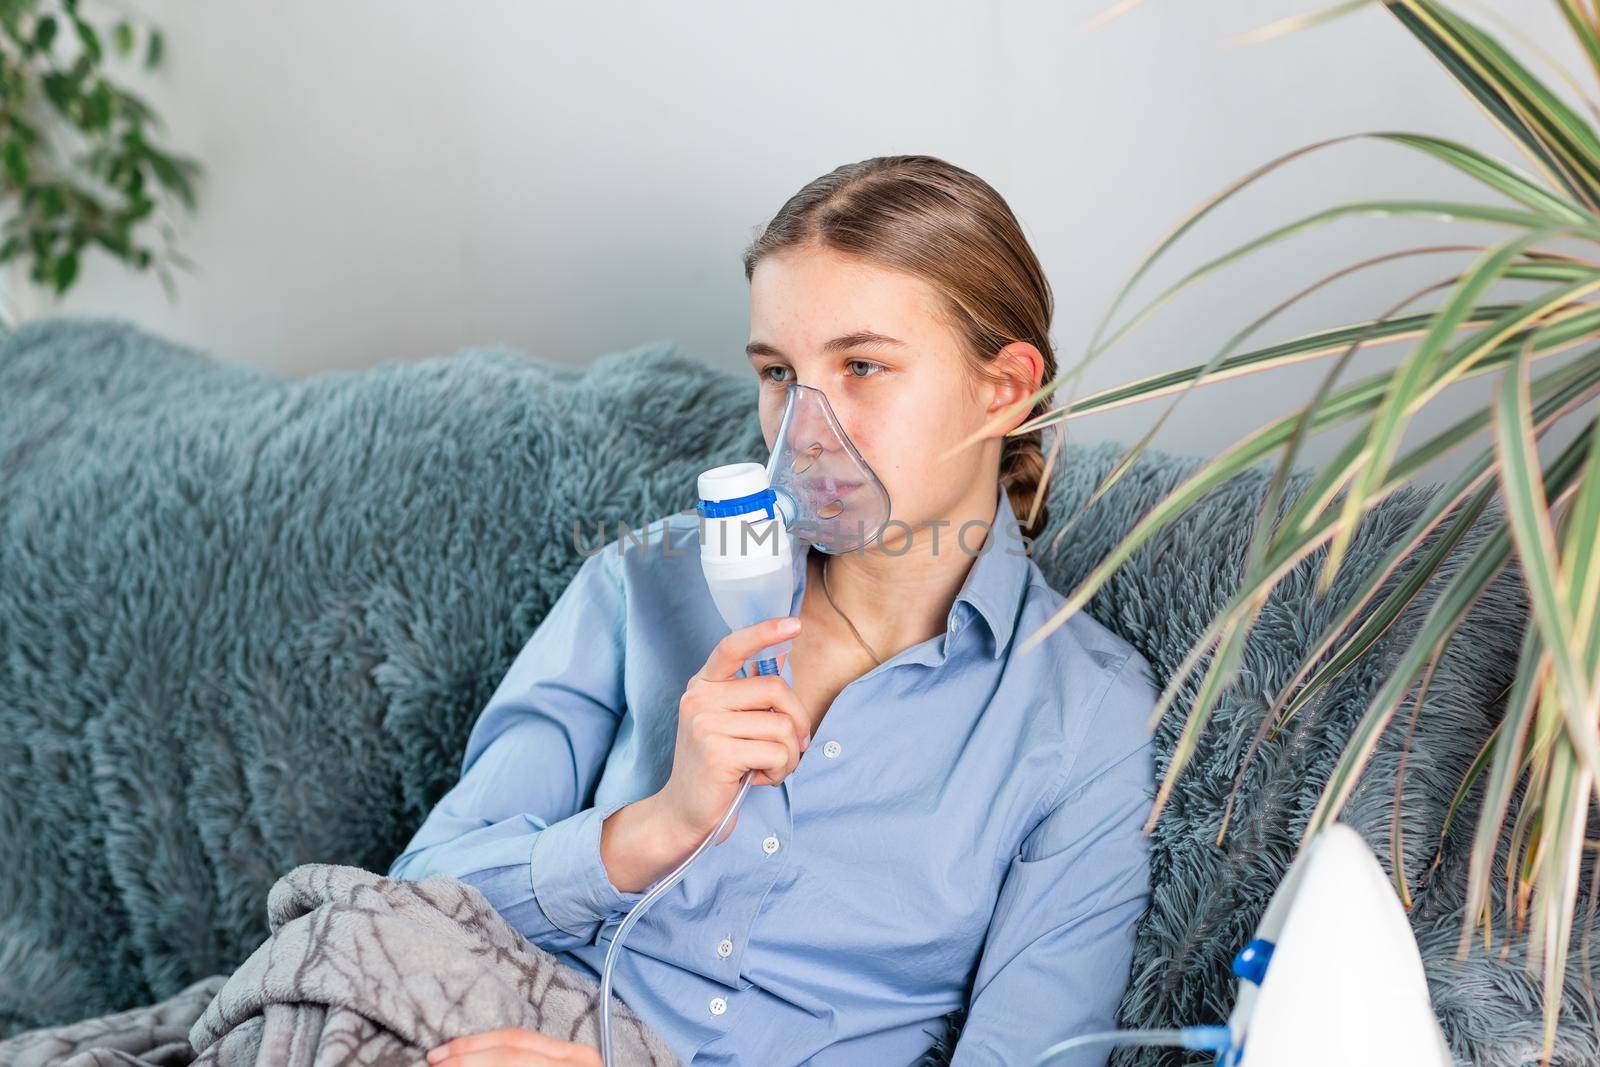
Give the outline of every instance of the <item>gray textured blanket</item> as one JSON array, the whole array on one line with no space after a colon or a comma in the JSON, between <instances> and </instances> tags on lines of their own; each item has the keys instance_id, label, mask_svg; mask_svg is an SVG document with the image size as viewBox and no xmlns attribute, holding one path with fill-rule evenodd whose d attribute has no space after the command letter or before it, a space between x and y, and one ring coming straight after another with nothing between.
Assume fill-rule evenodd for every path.
<instances>
[{"instance_id":1,"label":"gray textured blanket","mask_svg":"<svg viewBox=\"0 0 1600 1067\"><path fill-rule=\"evenodd\" d=\"M598 985L522 936L471 885L441 874L415 882L385 878L360 868L330 864L303 864L275 882L267 905L272 933L233 975L209 975L160 1002L63 1026L31 1030L0 1043L0 1063L11 1067L204 1064L213 1067L309 1067L347 1063L420 1064L427 1050L452 1038L507 1027L531 1029L568 1041L598 1046ZM614 1060L629 1067L672 1067L680 1062L659 1035L614 997L612 1015Z\"/></svg>"}]
</instances>

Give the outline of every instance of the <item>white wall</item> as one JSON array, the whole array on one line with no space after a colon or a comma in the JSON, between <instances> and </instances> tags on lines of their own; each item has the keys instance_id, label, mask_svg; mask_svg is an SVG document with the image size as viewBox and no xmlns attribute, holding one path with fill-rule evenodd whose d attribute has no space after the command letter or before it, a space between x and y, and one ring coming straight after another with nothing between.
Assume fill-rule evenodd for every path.
<instances>
[{"instance_id":1,"label":"white wall","mask_svg":"<svg viewBox=\"0 0 1600 1067\"><path fill-rule=\"evenodd\" d=\"M1076 358L1121 281L1157 237L1207 195L1271 156L1320 138L1382 128L1436 132L1515 158L1497 132L1422 48L1381 7L1263 44L1231 45L1229 38L1290 14L1322 9L1325 0L1150 0L1090 33L1077 27L1111 1L698 3L371 0L150 2L140 6L168 32L168 68L140 86L168 119L168 143L206 163L199 216L181 227L198 275L179 274L180 300L169 304L157 280L93 254L61 310L118 314L232 360L298 374L440 355L474 343L504 342L571 363L657 338L674 338L704 361L742 370L749 310L739 254L761 223L806 181L844 162L901 151L935 153L982 175L1008 199L1041 257L1058 298L1054 335L1064 364ZM1298 287L1363 256L1412 244L1492 238L1488 231L1392 222L1341 223L1246 264L1180 298L1092 370L1089 389L1206 358L1234 330ZM1360 143L1330 149L1269 178L1198 229L1157 281L1300 213L1361 196L1480 196L1463 180L1398 148ZM1317 368L1210 388L1189 398L1157 443L1184 452L1217 449L1312 386ZM1343 284L1261 336L1266 340L1371 315L1465 259L1432 257ZM1519 25L1582 71L1551 4L1520 4ZM1076 437L1135 439L1155 410L1147 405L1076 422Z\"/></svg>"}]
</instances>

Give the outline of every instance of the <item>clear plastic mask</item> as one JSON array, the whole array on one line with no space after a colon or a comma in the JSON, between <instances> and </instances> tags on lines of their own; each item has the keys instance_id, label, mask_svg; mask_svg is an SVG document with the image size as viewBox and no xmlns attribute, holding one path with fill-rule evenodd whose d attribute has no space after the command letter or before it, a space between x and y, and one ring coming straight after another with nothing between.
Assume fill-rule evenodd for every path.
<instances>
[{"instance_id":1,"label":"clear plastic mask","mask_svg":"<svg viewBox=\"0 0 1600 1067\"><path fill-rule=\"evenodd\" d=\"M849 439L822 390L796 383L788 384L786 405L766 471L778 508L791 535L831 555L858 551L878 541L890 517L890 498L886 488Z\"/></svg>"}]
</instances>

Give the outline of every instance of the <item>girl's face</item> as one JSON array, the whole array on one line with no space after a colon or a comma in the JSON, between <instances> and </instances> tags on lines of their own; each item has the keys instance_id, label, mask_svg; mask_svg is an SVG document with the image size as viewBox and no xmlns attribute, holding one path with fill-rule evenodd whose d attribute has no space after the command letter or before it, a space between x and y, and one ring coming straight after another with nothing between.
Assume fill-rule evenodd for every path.
<instances>
[{"instance_id":1,"label":"girl's face","mask_svg":"<svg viewBox=\"0 0 1600 1067\"><path fill-rule=\"evenodd\" d=\"M760 383L760 419L768 447L773 448L786 401L786 387L793 382L821 389L853 443L889 490L893 519L911 525L986 510L993 503L1002 433L1022 420L1022 414L975 445L947 457L951 449L1004 407L1026 399L1037 386L1042 364L1036 348L1022 341L1006 347L995 369L1008 373L1000 385L980 381L967 366L959 341L940 316L937 292L922 279L823 248L793 248L761 259L751 277L751 339L746 351ZM982 530L963 535L972 551L982 544ZM942 531L941 550L957 531Z\"/></svg>"}]
</instances>

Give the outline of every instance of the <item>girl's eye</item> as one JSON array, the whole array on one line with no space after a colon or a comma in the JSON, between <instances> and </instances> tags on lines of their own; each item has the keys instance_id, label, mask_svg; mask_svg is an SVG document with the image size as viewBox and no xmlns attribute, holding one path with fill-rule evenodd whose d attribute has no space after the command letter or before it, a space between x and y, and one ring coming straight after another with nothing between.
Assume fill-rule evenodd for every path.
<instances>
[{"instance_id":1,"label":"girl's eye","mask_svg":"<svg viewBox=\"0 0 1600 1067\"><path fill-rule=\"evenodd\" d=\"M793 379L781 376L789 373L790 369L781 365L774 364L763 368L759 375L762 381L775 384L786 384ZM852 368L851 376L859 378L871 377L883 369L882 365L867 360L850 360L847 365Z\"/></svg>"}]
</instances>

